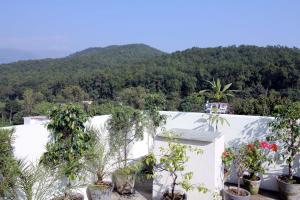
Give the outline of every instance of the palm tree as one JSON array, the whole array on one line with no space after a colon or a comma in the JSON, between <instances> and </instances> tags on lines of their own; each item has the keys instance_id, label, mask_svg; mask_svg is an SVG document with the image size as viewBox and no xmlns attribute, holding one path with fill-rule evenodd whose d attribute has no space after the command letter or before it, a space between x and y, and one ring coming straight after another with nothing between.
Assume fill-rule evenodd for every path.
<instances>
[{"instance_id":1,"label":"palm tree","mask_svg":"<svg viewBox=\"0 0 300 200\"><path fill-rule=\"evenodd\" d=\"M219 102L223 99L227 97L234 97L233 91L234 92L236 91L234 90L229 90L230 86L231 88L232 83L227 84L224 86L221 85L221 82L219 78L218 78L216 82L213 78L213 81L206 81L211 85L211 89L207 90L202 90L198 93L203 94L209 93L207 95L207 96L212 99L217 100L215 101Z\"/></svg>"}]
</instances>

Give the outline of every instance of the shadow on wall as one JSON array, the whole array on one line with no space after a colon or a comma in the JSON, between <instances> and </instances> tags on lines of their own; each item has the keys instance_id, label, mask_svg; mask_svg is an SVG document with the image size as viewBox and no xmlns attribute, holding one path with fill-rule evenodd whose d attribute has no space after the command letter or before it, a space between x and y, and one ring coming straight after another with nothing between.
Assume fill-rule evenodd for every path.
<instances>
[{"instance_id":1,"label":"shadow on wall","mask_svg":"<svg viewBox=\"0 0 300 200\"><path fill-rule=\"evenodd\" d=\"M245 125L242 131L240 137L238 137L228 142L228 146L230 146L234 147L239 145L242 143L252 142L253 140L257 139L261 140L265 140L267 135L268 135L269 131L268 122L269 124L270 120L271 119L262 117L258 119Z\"/></svg>"}]
</instances>

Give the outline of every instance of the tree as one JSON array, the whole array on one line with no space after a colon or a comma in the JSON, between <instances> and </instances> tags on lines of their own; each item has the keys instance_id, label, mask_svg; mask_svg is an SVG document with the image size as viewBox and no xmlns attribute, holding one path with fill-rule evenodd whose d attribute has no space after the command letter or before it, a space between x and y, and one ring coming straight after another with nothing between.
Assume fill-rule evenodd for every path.
<instances>
[{"instance_id":1,"label":"tree","mask_svg":"<svg viewBox=\"0 0 300 200\"><path fill-rule=\"evenodd\" d=\"M233 94L234 90L229 90L230 86L231 88L232 83L227 84L223 86L222 87L221 82L219 78L218 78L216 82L213 78L213 80L212 82L208 81L206 81L210 84L211 88L210 90L204 90L200 91L200 94L207 94L209 98L214 100L218 102L219 102L222 100L228 98L226 97L231 97L235 96Z\"/></svg>"},{"instance_id":2,"label":"tree","mask_svg":"<svg viewBox=\"0 0 300 200\"><path fill-rule=\"evenodd\" d=\"M126 105L130 106L136 109L144 109L145 103L145 97L147 93L147 91L145 88L138 86L140 87L135 87L127 88L123 89L119 94L119 97L121 101L122 102Z\"/></svg>"},{"instance_id":3,"label":"tree","mask_svg":"<svg viewBox=\"0 0 300 200\"><path fill-rule=\"evenodd\" d=\"M199 94L200 93L192 93L192 94L188 96L181 102L179 110L186 112L200 112L204 110L204 106L205 102L204 96Z\"/></svg>"},{"instance_id":4,"label":"tree","mask_svg":"<svg viewBox=\"0 0 300 200\"><path fill-rule=\"evenodd\" d=\"M21 111L21 105L18 100L8 100L7 102L6 100L5 108L4 108L6 113L8 114L9 122L11 124L13 124L13 121L14 115Z\"/></svg>"},{"instance_id":5,"label":"tree","mask_svg":"<svg viewBox=\"0 0 300 200\"><path fill-rule=\"evenodd\" d=\"M30 115L32 114L32 110L35 102L35 99L34 94L32 89L26 89L23 94L24 104L24 111L26 115Z\"/></svg>"},{"instance_id":6,"label":"tree","mask_svg":"<svg viewBox=\"0 0 300 200\"><path fill-rule=\"evenodd\" d=\"M69 87L65 87L62 91L62 93L61 91L62 96L66 102L79 102L84 100L84 99L88 97L88 95L78 86L67 86Z\"/></svg>"},{"instance_id":7,"label":"tree","mask_svg":"<svg viewBox=\"0 0 300 200\"><path fill-rule=\"evenodd\" d=\"M285 105L281 105L277 107L277 112L275 116L275 121L271 122L270 126L272 130L272 134L267 137L268 140L276 142L280 142L282 148L281 149L280 153L282 157L287 162L288 166L288 180L293 182L293 169L294 165L293 165L297 155L299 155L300 151L299 144L300 146L300 125L299 121L300 117L300 102L295 102L290 104Z\"/></svg>"},{"instance_id":8,"label":"tree","mask_svg":"<svg viewBox=\"0 0 300 200\"><path fill-rule=\"evenodd\" d=\"M91 149L93 137L87 132L85 130L84 124L88 119L82 108L75 105L69 104L65 104L54 108L50 113L50 121L47 126L47 128L50 132L50 139L46 146L46 151L41 158L41 163L48 167L57 171L62 177L66 177L68 181L65 187L65 195L66 197L70 195L71 182L80 176L80 171L83 167L83 159L85 156Z\"/></svg>"},{"instance_id":9,"label":"tree","mask_svg":"<svg viewBox=\"0 0 300 200\"><path fill-rule=\"evenodd\" d=\"M119 106L114 109L112 113L111 117L108 122L110 133L109 138L110 142L110 146L112 150L118 152L118 156L119 166L125 168L128 166L128 162L129 148L132 143L139 140L143 140L144 126L143 128L144 121L142 113L138 110L135 110L134 108L126 106Z\"/></svg>"}]
</instances>

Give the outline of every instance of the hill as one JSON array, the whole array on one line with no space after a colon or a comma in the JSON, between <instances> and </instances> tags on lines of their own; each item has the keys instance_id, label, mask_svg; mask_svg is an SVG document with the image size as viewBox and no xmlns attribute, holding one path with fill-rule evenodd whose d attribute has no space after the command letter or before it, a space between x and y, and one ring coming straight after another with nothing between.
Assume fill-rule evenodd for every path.
<instances>
[{"instance_id":1,"label":"hill","mask_svg":"<svg viewBox=\"0 0 300 200\"><path fill-rule=\"evenodd\" d=\"M275 105L285 101L293 101L300 100L300 50L296 48L290 48L278 46L259 47L255 46L236 46L209 48L193 48L168 54L143 44L133 44L129 45L118 45L101 48L90 48L60 59L49 59L20 62L0 65L0 102L9 99L22 99L25 89L30 88L42 94L46 100L51 102L59 99L70 86L76 86L86 94L84 95L97 102L110 101L120 101L124 95L133 97L138 96L137 101L143 97L137 95L153 93L162 93L168 101L166 109L171 110L179 110L193 111L191 101L196 101L193 94L198 91L209 87L206 81L215 78L220 78L223 83L232 83L232 89L239 90L234 99L230 100L234 107L236 113L270 115Z\"/></svg>"}]
</instances>

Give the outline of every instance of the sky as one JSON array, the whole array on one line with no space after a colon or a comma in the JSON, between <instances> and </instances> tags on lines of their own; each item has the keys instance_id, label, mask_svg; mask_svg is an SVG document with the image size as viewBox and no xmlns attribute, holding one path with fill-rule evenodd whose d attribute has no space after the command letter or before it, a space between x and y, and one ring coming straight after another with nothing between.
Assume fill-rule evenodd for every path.
<instances>
[{"instance_id":1,"label":"sky","mask_svg":"<svg viewBox=\"0 0 300 200\"><path fill-rule=\"evenodd\" d=\"M0 5L0 48L26 50L34 52L55 53L67 54L90 47L101 47L118 44L144 43L167 52L171 52L193 47L213 47L245 44L262 46L271 45L280 45L292 47L300 47L300 0L294 0L184 0L107 0L50 0L46 1L36 0L1 0Z\"/></svg>"}]
</instances>

